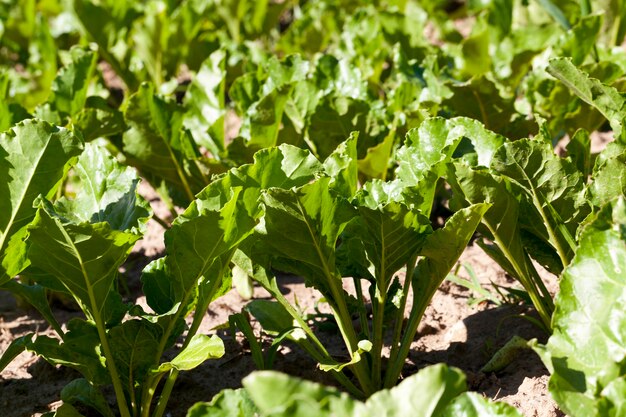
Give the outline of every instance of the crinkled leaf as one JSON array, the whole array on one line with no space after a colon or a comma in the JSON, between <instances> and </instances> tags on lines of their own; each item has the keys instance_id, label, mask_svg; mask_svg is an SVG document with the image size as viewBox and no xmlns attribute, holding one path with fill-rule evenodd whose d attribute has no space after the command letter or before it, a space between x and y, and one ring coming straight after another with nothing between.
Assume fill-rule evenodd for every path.
<instances>
[{"instance_id":1,"label":"crinkled leaf","mask_svg":"<svg viewBox=\"0 0 626 417\"><path fill-rule=\"evenodd\" d=\"M591 198L591 202L597 207L601 207L618 196L626 196L626 153L622 154L604 161L600 168L593 173L593 180L589 186L589 193Z\"/></svg>"},{"instance_id":2,"label":"crinkled leaf","mask_svg":"<svg viewBox=\"0 0 626 417\"><path fill-rule=\"evenodd\" d=\"M121 165L109 154L107 150L93 143L88 143L73 168L80 182L80 188L74 199L61 198L55 204L55 208L58 214L76 223L87 222L95 223L107 222L112 229L121 231L132 230L142 230L150 215L150 206L136 191L139 179L135 170Z\"/></svg>"},{"instance_id":3,"label":"crinkled leaf","mask_svg":"<svg viewBox=\"0 0 626 417\"><path fill-rule=\"evenodd\" d=\"M328 158L324 161L324 172L332 178L330 186L346 198L350 198L356 193L358 186L358 178L357 151L358 132L352 132L347 140L339 145Z\"/></svg>"},{"instance_id":4,"label":"crinkled leaf","mask_svg":"<svg viewBox=\"0 0 626 417\"><path fill-rule=\"evenodd\" d=\"M30 120L18 124L11 130L0 135L0 178L4 178L0 185L0 221L0 284L16 275L27 266L25 238L26 227L34 218L36 210L32 203L39 194L53 195L59 182L65 174L70 160L81 152L82 144L72 133L65 129L56 127L40 121Z\"/></svg>"},{"instance_id":5,"label":"crinkled leaf","mask_svg":"<svg viewBox=\"0 0 626 417\"><path fill-rule=\"evenodd\" d=\"M585 180L582 175L569 160L558 157L550 144L535 140L522 139L517 141L506 143L497 151L491 165L494 170L518 184L525 192L521 195L520 220L521 226L552 245L563 259L569 260L573 254L573 239L579 224L590 212L590 207L585 198Z\"/></svg>"}]
</instances>

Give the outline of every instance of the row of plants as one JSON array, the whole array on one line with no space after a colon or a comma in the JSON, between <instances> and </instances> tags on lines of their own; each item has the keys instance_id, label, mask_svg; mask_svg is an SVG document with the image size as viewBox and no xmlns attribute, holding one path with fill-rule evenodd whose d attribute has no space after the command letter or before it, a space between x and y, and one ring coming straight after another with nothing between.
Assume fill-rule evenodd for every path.
<instances>
[{"instance_id":1,"label":"row of plants","mask_svg":"<svg viewBox=\"0 0 626 417\"><path fill-rule=\"evenodd\" d=\"M210 303L233 287L263 286L274 299L250 301L230 322L247 336L258 368L271 368L279 344L290 342L305 351L350 394L269 371L252 374L238 391L227 391L189 410L189 416L233 415L404 415L427 409L431 415L515 416L518 411L467 393L462 373L442 365L427 368L397 385L426 307L472 237L521 286L540 317L535 323L552 336L546 345L532 344L551 372L550 391L561 408L571 416L624 415L624 305L626 141L623 131L625 66L623 8L615 2L593 6L584 1L469 1L452 11L448 2L183 2L32 1L3 3L0 48L0 173L0 271L0 287L32 305L48 322L58 337L28 335L14 341L0 358L0 370L26 349L54 364L75 368L82 376L61 391L62 406L52 416L78 416L90 409L104 416L163 416L179 373L225 353L221 339L197 332ZM334 358L317 334L317 324L281 293L276 273L295 273L326 302L349 359ZM143 269L141 280L149 310L127 298L117 274L152 217L165 227L166 254ZM51 291L73 299L85 315L61 326L49 304ZM154 186L171 209L171 218L157 218L136 189L141 178ZM591 152L590 132L609 128L616 139L597 155ZM554 300L537 272L536 263L560 279L560 292ZM267 349L251 328L252 316L275 341ZM445 206L452 213L442 228L434 223L433 210ZM553 146L566 134L570 138L565 151L557 155ZM113 386L114 396L106 398L102 388ZM471 32L460 34L461 24L471 24Z\"/></svg>"}]
</instances>

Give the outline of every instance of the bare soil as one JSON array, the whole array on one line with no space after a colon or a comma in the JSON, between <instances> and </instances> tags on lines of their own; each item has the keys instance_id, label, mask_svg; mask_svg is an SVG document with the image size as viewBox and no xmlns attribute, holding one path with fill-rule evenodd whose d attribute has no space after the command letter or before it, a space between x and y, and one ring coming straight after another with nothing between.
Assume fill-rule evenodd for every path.
<instances>
[{"instance_id":1,"label":"bare soil","mask_svg":"<svg viewBox=\"0 0 626 417\"><path fill-rule=\"evenodd\" d=\"M534 352L526 351L516 357L508 366L498 373L481 373L482 366L514 335L546 342L547 335L521 316L534 313L525 305L510 302L499 305L486 301L469 304L480 295L446 280L437 292L420 326L418 338L414 343L405 370L405 376L431 364L442 362L458 367L466 373L469 387L492 399L504 401L518 407L526 417L550 417L563 416L550 397L547 390L548 372ZM224 340L227 354L221 359L207 362L194 370L180 375L171 398L169 412L172 417L185 416L188 408L197 401L209 401L220 389L240 387L242 378L255 369L246 341L239 335L234 335L226 330L211 330L227 321L230 314L240 311L247 302L234 290L212 303L200 331L209 334L217 332ZM70 369L53 366L29 353L22 353L0 374L0 415L7 417L38 416L59 406L59 398L62 387L80 374ZM18 305L9 294L0 292L0 352L4 352L11 341L28 333L54 335L46 323L37 313ZM123 270L123 276L127 278L130 294L140 294L139 272L149 261L163 255L163 228L151 220L146 236L137 246ZM281 348L275 363L276 370L332 385L334 381L330 376L317 368L315 362L295 346L287 345ZM485 288L496 294L493 284L505 287L516 287L515 283L475 245L469 245L460 262L471 266ZM297 300L301 307L312 309L317 298L315 291L304 286L298 277L282 276L281 285L288 297ZM167 219L167 211L150 188L144 185L140 190L150 201L158 215ZM331 351L341 356L344 352L337 333L320 335ZM54 312L62 323L81 314L60 304L54 306ZM255 288L255 297L267 297L263 289ZM466 269L460 268L458 275L467 276ZM556 289L556 282L550 282L551 288Z\"/></svg>"}]
</instances>

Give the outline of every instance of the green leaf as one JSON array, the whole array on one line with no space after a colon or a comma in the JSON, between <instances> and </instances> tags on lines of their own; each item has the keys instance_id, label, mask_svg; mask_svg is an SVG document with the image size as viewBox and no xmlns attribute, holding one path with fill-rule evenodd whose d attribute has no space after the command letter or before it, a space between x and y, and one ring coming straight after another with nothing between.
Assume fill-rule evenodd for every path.
<instances>
[{"instance_id":1,"label":"green leaf","mask_svg":"<svg viewBox=\"0 0 626 417\"><path fill-rule=\"evenodd\" d=\"M29 229L29 239L30 245L29 258L34 266L56 277L67 289L84 309L89 318L102 325L107 321L114 318L121 302L120 296L115 292L114 285L118 269L126 259L139 236L129 232L114 230L106 223L86 224L74 224L57 216L53 209L42 202L35 218Z\"/></svg>"},{"instance_id":2,"label":"green leaf","mask_svg":"<svg viewBox=\"0 0 626 417\"><path fill-rule=\"evenodd\" d=\"M73 9L85 33L98 44L99 52L113 68L116 74L120 77L131 91L135 90L139 84L136 76L130 69L130 56L124 35L139 14L134 5L128 4L114 6L107 3L98 3L82 0L72 0Z\"/></svg>"},{"instance_id":3,"label":"green leaf","mask_svg":"<svg viewBox=\"0 0 626 417\"><path fill-rule=\"evenodd\" d=\"M468 392L462 394L456 398L443 410L442 417L456 417L460 416L469 417L522 417L522 414L512 406L503 402L492 402L477 393L472 392Z\"/></svg>"},{"instance_id":4,"label":"green leaf","mask_svg":"<svg viewBox=\"0 0 626 417\"><path fill-rule=\"evenodd\" d=\"M246 305L245 310L249 312L259 323L263 329L265 331L269 333L280 334L295 326L292 318L289 313L280 303L272 301L257 299L259 300L254 300Z\"/></svg>"},{"instance_id":5,"label":"green leaf","mask_svg":"<svg viewBox=\"0 0 626 417\"><path fill-rule=\"evenodd\" d=\"M97 138L103 137L107 137L120 134L126 129L122 112L112 107L102 98L98 96L93 96L87 98L83 109L76 114L73 119L74 128L79 129L85 140L90 141Z\"/></svg>"},{"instance_id":6,"label":"green leaf","mask_svg":"<svg viewBox=\"0 0 626 417\"><path fill-rule=\"evenodd\" d=\"M162 257L151 262L143 269L141 276L141 281L143 285L143 292L146 296L146 300L149 307L156 313L160 315L166 314L174 308L176 297L174 290L174 282L170 279L171 273L166 263L166 257Z\"/></svg>"},{"instance_id":7,"label":"green leaf","mask_svg":"<svg viewBox=\"0 0 626 417\"><path fill-rule=\"evenodd\" d=\"M465 377L461 371L455 368L451 368L443 364L439 364L422 369L417 373L405 379L397 386L391 389L379 391L370 397L365 403L366 411L362 416L373 417L379 416L392 417L400 417L412 415L418 415L426 417L441 415L442 410L457 396L467 389Z\"/></svg>"},{"instance_id":8,"label":"green leaf","mask_svg":"<svg viewBox=\"0 0 626 417\"><path fill-rule=\"evenodd\" d=\"M61 113L72 117L82 110L85 105L87 97L88 89L96 68L97 58L97 54L91 51L76 47L69 50L72 58L71 63L60 70L52 84L52 96L49 101L53 104L54 108Z\"/></svg>"},{"instance_id":9,"label":"green leaf","mask_svg":"<svg viewBox=\"0 0 626 417\"><path fill-rule=\"evenodd\" d=\"M170 229L165 233L165 243L168 253L165 263L172 275L171 279L175 296L174 303L188 300L198 285L200 280L214 262L220 262L220 257L224 255L230 256L240 242L251 233L256 222L248 213L242 199L243 195L240 187L230 193L230 199L219 208L207 207L202 196L183 213L177 219ZM221 280L221 276L212 278Z\"/></svg>"},{"instance_id":10,"label":"green leaf","mask_svg":"<svg viewBox=\"0 0 626 417\"><path fill-rule=\"evenodd\" d=\"M342 97L334 99L326 96L318 105L311 117L308 132L309 139L315 147L316 155L321 159L325 159L335 150L338 145L346 140L350 135L353 130L359 132L360 145L359 148L363 153L367 146L368 139L366 126L367 116L370 110L370 106L365 101ZM360 151L359 156L364 157Z\"/></svg>"},{"instance_id":11,"label":"green leaf","mask_svg":"<svg viewBox=\"0 0 626 417\"><path fill-rule=\"evenodd\" d=\"M259 411L250 398L247 390L242 388L235 390L228 389L223 390L214 397L210 403L197 403L188 410L187 417L254 417L258 416Z\"/></svg>"},{"instance_id":12,"label":"green leaf","mask_svg":"<svg viewBox=\"0 0 626 417\"><path fill-rule=\"evenodd\" d=\"M359 206L358 211L362 226L358 229L370 262L374 265L377 281L376 285L386 293L387 287L391 282L391 277L421 250L432 230L430 220L416 211L411 210L401 203L390 203L384 206L375 208Z\"/></svg>"},{"instance_id":13,"label":"green leaf","mask_svg":"<svg viewBox=\"0 0 626 417\"><path fill-rule=\"evenodd\" d=\"M150 84L145 83L140 86L138 91L130 97L124 115L129 128L124 134L123 139L124 146L123 151L127 156L130 164L135 166L151 180L157 184L162 180L179 190L182 194L181 201L185 201L185 205L194 200L194 195L204 187L209 181L206 174L196 162L200 157L197 147L187 131L183 129L183 108L175 103L156 95L154 87Z\"/></svg>"},{"instance_id":14,"label":"green leaf","mask_svg":"<svg viewBox=\"0 0 626 417\"><path fill-rule=\"evenodd\" d=\"M196 142L210 151L217 158L224 150L224 118L226 113L225 104L225 94L226 72L225 68L226 56L224 50L218 50L203 62L198 72L192 81L185 95L184 103L188 110L185 114L183 125L191 131Z\"/></svg>"},{"instance_id":15,"label":"green leaf","mask_svg":"<svg viewBox=\"0 0 626 417\"><path fill-rule=\"evenodd\" d=\"M57 214L76 223L87 222L94 223L107 222L112 229L120 231L143 231L151 213L149 203L137 194L137 187L140 179L134 169L120 165L104 148L89 142L73 168L80 182L80 187L74 199L61 198L54 204Z\"/></svg>"},{"instance_id":16,"label":"green leaf","mask_svg":"<svg viewBox=\"0 0 626 417\"><path fill-rule=\"evenodd\" d=\"M566 146L567 154L583 177L586 178L591 174L592 167L591 156L591 140L588 132L583 129L578 129Z\"/></svg>"},{"instance_id":17,"label":"green leaf","mask_svg":"<svg viewBox=\"0 0 626 417\"><path fill-rule=\"evenodd\" d=\"M458 211L447 220L444 227L436 230L428 236L422 247L421 254L424 258L419 261L413 276L416 298L420 298L436 289L448 274L460 256L481 221L488 211L492 208L492 204L486 203L477 203ZM428 289L424 294L420 291Z\"/></svg>"},{"instance_id":18,"label":"green leaf","mask_svg":"<svg viewBox=\"0 0 626 417\"><path fill-rule=\"evenodd\" d=\"M120 379L127 394L132 392L138 386L140 387L145 384L150 370L157 363L159 359L156 355L162 336L162 332L159 326L146 320L128 320L110 330L108 336L111 346L112 357L115 362L120 375Z\"/></svg>"},{"instance_id":19,"label":"green leaf","mask_svg":"<svg viewBox=\"0 0 626 417\"><path fill-rule=\"evenodd\" d=\"M466 390L465 376L458 370L441 364L428 367L402 381L398 386L388 390L382 390L374 394L364 403L353 399L335 389L272 371L255 372L244 379L243 384L248 394L262 415L281 417L320 417L343 416L366 417L400 417L417 415L425 417L439 417L446 407L460 394ZM502 414L506 416L518 416L515 414ZM486 414L496 416L501 414Z\"/></svg>"},{"instance_id":20,"label":"green leaf","mask_svg":"<svg viewBox=\"0 0 626 417\"><path fill-rule=\"evenodd\" d=\"M603 21L603 16L598 13L593 15L583 16L571 29L560 38L554 49L555 56L564 57L571 57L573 65L582 65L585 59L593 49L597 41L598 36L601 30Z\"/></svg>"},{"instance_id":21,"label":"green leaf","mask_svg":"<svg viewBox=\"0 0 626 417\"><path fill-rule=\"evenodd\" d=\"M13 340L0 356L0 371L4 370L15 358L23 352L27 350L28 347L32 342L34 335L35 334L31 333Z\"/></svg>"},{"instance_id":22,"label":"green leaf","mask_svg":"<svg viewBox=\"0 0 626 417\"><path fill-rule=\"evenodd\" d=\"M23 107L16 103L10 103L10 99L9 95L10 89L9 74L5 71L0 71L0 132L3 132L19 122L32 117Z\"/></svg>"},{"instance_id":23,"label":"green leaf","mask_svg":"<svg viewBox=\"0 0 626 417\"><path fill-rule=\"evenodd\" d=\"M363 408L362 404L356 404L346 393L341 393L334 388L326 387L319 384L303 380L273 371L259 371L243 379L243 384L253 402L263 415L300 417L353 416L359 408Z\"/></svg>"},{"instance_id":24,"label":"green leaf","mask_svg":"<svg viewBox=\"0 0 626 417\"><path fill-rule=\"evenodd\" d=\"M521 197L520 215L519 219L522 228L528 230L554 247L565 267L572 257L575 245L574 240L578 226L591 210L585 198L585 180L582 175L569 160L558 157L550 144L535 140L524 139L506 143L498 150L492 162L492 169L519 185L524 191Z\"/></svg>"},{"instance_id":25,"label":"green leaf","mask_svg":"<svg viewBox=\"0 0 626 417\"><path fill-rule=\"evenodd\" d=\"M111 384L111 378L103 357L100 352L101 346L98 331L93 323L75 318L68 323L68 328L62 343L58 339L45 336L38 336L33 342L28 344L27 349L37 354L53 365L60 365L75 369L91 382L98 385Z\"/></svg>"},{"instance_id":26,"label":"green leaf","mask_svg":"<svg viewBox=\"0 0 626 417\"><path fill-rule=\"evenodd\" d=\"M552 298L545 288L530 260L523 244L519 220L521 192L507 179L483 169L473 169L462 163L457 163L449 166L447 178L456 195L450 204L454 206L464 206L475 203L484 203L491 204L491 208L485 213L482 222L485 227L482 232L495 243L494 250L487 252L490 256L496 254L495 261L507 260L501 265L520 282L529 293L546 326L549 325L552 308Z\"/></svg>"},{"instance_id":27,"label":"green leaf","mask_svg":"<svg viewBox=\"0 0 626 417\"><path fill-rule=\"evenodd\" d=\"M326 177L296 189L288 190L273 188L262 194L262 200L265 207L264 224L258 228L257 233L262 246L261 250L270 257L272 266L280 270L303 276L309 285L313 285L325 295L330 296L331 292L329 280L339 280L335 265L335 249L338 237L348 222L356 214L348 202L334 195L329 189L330 178Z\"/></svg>"},{"instance_id":28,"label":"green leaf","mask_svg":"<svg viewBox=\"0 0 626 417\"><path fill-rule=\"evenodd\" d=\"M9 131L0 135L0 178L6 179L0 184L0 194L6 197L0 199L0 284L15 276L27 266L26 251L27 247L23 240L26 233L26 226L33 220L36 210L33 206L34 199L41 194L46 195L53 195L60 181L64 176L68 168L68 162L82 151L82 143L67 130L50 125L44 122L32 120L19 123Z\"/></svg>"},{"instance_id":29,"label":"green leaf","mask_svg":"<svg viewBox=\"0 0 626 417\"><path fill-rule=\"evenodd\" d=\"M66 404L73 404L80 403L88 406L98 411L103 417L114 417L114 415L101 391L85 379L80 378L72 381L61 390L61 400Z\"/></svg>"},{"instance_id":30,"label":"green leaf","mask_svg":"<svg viewBox=\"0 0 626 417\"><path fill-rule=\"evenodd\" d=\"M624 116L625 99L621 95L618 90L613 87L606 85L597 79L593 78L575 66L570 59L564 58L556 58L551 60L547 69L550 74L558 79L581 99L601 112L609 122L614 132L614 137L619 138L622 132L622 127Z\"/></svg>"},{"instance_id":31,"label":"green leaf","mask_svg":"<svg viewBox=\"0 0 626 417\"><path fill-rule=\"evenodd\" d=\"M195 334L192 338L187 347L183 350L170 362L163 363L156 369L152 372L167 372L172 369L180 371L184 371L193 369L209 359L214 359L222 357L225 354L223 342L218 336L214 335L210 337L202 334Z\"/></svg>"},{"instance_id":32,"label":"green leaf","mask_svg":"<svg viewBox=\"0 0 626 417\"><path fill-rule=\"evenodd\" d=\"M13 279L0 286L0 289L5 289L27 301L30 305L34 307L58 334L61 337L64 333L61 327L54 316L48 300L48 295L46 289L40 285L28 285L21 283L18 279Z\"/></svg>"},{"instance_id":33,"label":"green leaf","mask_svg":"<svg viewBox=\"0 0 626 417\"><path fill-rule=\"evenodd\" d=\"M612 200L621 195L626 197L626 152L619 155L608 159L593 173L593 180L589 186L589 193L592 204L597 207L601 207Z\"/></svg>"},{"instance_id":34,"label":"green leaf","mask_svg":"<svg viewBox=\"0 0 626 417\"><path fill-rule=\"evenodd\" d=\"M359 165L357 159L357 150L358 132L352 132L349 138L338 146L333 153L327 157L323 164L325 173L332 178L330 186L346 198L351 198L357 191L359 181L358 176Z\"/></svg>"},{"instance_id":35,"label":"green leaf","mask_svg":"<svg viewBox=\"0 0 626 417\"><path fill-rule=\"evenodd\" d=\"M549 387L551 394L564 412L573 417L596 415L619 416L623 410L624 386L623 380L626 375L623 364L626 359L626 317L624 313L626 302L626 283L623 272L626 268L626 237L624 233L626 222L626 207L623 197L604 207L595 222L586 228L580 240L580 245L572 262L562 275L553 321L553 333L546 346L537 348L551 373Z\"/></svg>"},{"instance_id":36,"label":"green leaf","mask_svg":"<svg viewBox=\"0 0 626 417\"><path fill-rule=\"evenodd\" d=\"M504 142L503 137L486 129L484 125L476 120L463 117L448 119L438 117L428 119L421 124L418 129L411 129L407 134L405 145L397 151L398 168L396 174L406 185L418 185L424 178L430 169L436 168L436 172L440 171L438 167L451 160L464 138L470 141L470 145L466 149L464 156L475 155L471 159L475 160L477 165L489 166L496 151Z\"/></svg>"}]
</instances>

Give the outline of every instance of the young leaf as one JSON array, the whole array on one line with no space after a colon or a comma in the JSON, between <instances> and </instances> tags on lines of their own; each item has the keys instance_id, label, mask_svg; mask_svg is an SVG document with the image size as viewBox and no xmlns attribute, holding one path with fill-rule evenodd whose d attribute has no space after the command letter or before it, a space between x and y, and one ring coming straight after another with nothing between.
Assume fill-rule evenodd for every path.
<instances>
[{"instance_id":1,"label":"young leaf","mask_svg":"<svg viewBox=\"0 0 626 417\"><path fill-rule=\"evenodd\" d=\"M33 206L34 199L39 195L53 195L58 184L65 174L70 160L81 152L83 144L70 132L62 128L58 128L41 121L30 120L18 124L11 130L0 135L0 178L6 179L0 184L0 195L6 196L0 200L0 284L15 276L27 266L25 237L26 227L34 218L36 210Z\"/></svg>"},{"instance_id":2,"label":"young leaf","mask_svg":"<svg viewBox=\"0 0 626 417\"><path fill-rule=\"evenodd\" d=\"M223 356L225 352L222 340L217 336L208 336L200 334L196 334L192 338L190 342L185 349L180 352L172 361L161 364L154 372L167 372L172 369L180 371L191 370L198 366L208 359L219 358Z\"/></svg>"}]
</instances>

